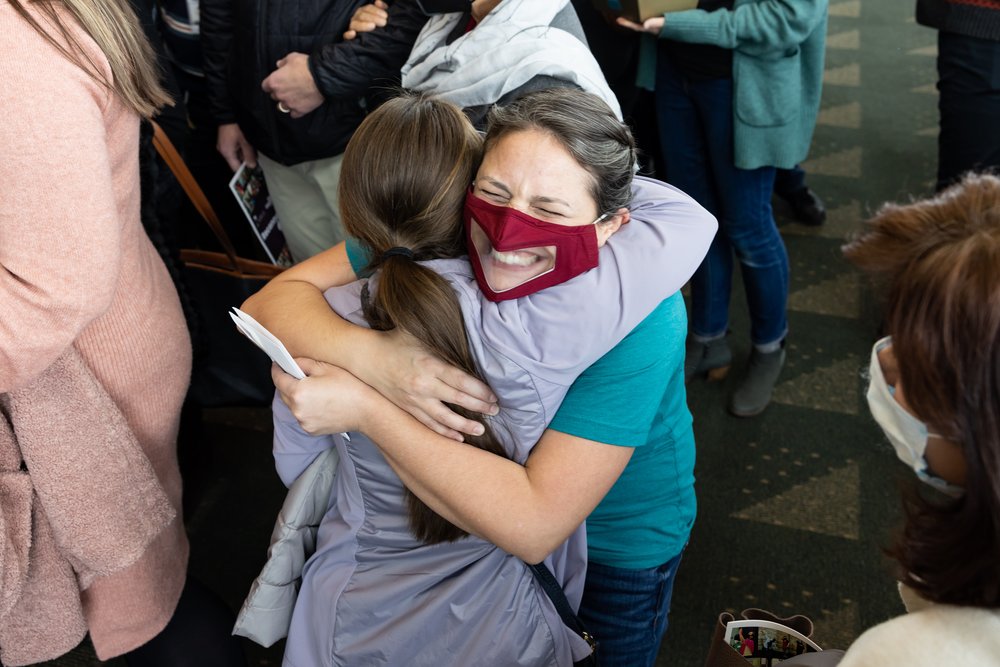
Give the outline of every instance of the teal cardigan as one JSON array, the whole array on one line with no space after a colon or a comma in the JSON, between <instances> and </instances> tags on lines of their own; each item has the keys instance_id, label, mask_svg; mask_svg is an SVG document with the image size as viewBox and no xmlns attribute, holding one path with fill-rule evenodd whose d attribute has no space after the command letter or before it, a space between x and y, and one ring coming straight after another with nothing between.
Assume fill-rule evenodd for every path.
<instances>
[{"instance_id":1,"label":"teal cardigan","mask_svg":"<svg viewBox=\"0 0 1000 667\"><path fill-rule=\"evenodd\" d=\"M735 0L734 9L709 12L696 9L666 14L660 38L712 45L733 50L734 122L735 165L746 170L766 166L790 168L804 159L807 155L820 105L827 19L827 0ZM649 80L655 66L655 50L646 47L640 62L640 82Z\"/></svg>"}]
</instances>

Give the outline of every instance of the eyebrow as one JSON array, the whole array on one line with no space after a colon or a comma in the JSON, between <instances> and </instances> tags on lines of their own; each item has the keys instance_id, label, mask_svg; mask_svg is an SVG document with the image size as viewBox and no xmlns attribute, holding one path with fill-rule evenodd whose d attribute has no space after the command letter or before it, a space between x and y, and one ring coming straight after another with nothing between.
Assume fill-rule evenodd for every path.
<instances>
[{"instance_id":1,"label":"eyebrow","mask_svg":"<svg viewBox=\"0 0 1000 667\"><path fill-rule=\"evenodd\" d=\"M560 204L572 210L572 206L566 201L558 198L545 196L536 196L531 198L530 203L534 204L539 203L551 203ZM484 180L494 187L503 191L503 193L509 197L512 194L510 190L505 184L487 176Z\"/></svg>"}]
</instances>

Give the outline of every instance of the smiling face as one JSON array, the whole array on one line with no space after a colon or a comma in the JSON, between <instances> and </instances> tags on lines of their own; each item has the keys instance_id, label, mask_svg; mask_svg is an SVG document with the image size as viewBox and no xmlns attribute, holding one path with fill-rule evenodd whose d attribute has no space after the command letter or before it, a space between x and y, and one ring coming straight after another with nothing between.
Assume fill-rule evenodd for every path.
<instances>
[{"instance_id":1,"label":"smiling face","mask_svg":"<svg viewBox=\"0 0 1000 667\"><path fill-rule=\"evenodd\" d=\"M486 152L474 183L473 194L482 200L497 207L507 207L543 222L566 227L591 226L600 215L592 193L593 177L573 157L560 142L547 132L531 129L508 133L495 142ZM494 291L503 292L553 270L556 260L556 245L546 245L516 248L504 247L503 251L494 247L474 215L469 227L474 250L479 257L486 280ZM597 225L595 231L599 248L621 225L622 214L617 214L609 220Z\"/></svg>"}]
</instances>

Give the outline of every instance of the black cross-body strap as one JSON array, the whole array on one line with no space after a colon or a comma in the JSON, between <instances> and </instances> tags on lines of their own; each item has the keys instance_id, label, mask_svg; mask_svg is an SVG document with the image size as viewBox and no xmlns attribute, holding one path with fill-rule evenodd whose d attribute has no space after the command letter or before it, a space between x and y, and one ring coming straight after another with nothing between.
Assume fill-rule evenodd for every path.
<instances>
[{"instance_id":1,"label":"black cross-body strap","mask_svg":"<svg viewBox=\"0 0 1000 667\"><path fill-rule=\"evenodd\" d=\"M596 667L597 663L596 653L597 641L588 631L572 609L565 595L564 590L544 563L528 564L543 590L552 602L564 624L585 640L590 645L592 652L587 658L574 664Z\"/></svg>"}]
</instances>

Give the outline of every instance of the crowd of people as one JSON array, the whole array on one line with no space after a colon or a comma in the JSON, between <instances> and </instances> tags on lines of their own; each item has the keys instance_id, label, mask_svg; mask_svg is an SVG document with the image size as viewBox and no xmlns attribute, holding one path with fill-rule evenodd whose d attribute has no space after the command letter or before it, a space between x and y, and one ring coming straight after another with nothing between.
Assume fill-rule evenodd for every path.
<instances>
[{"instance_id":1,"label":"crowd of people","mask_svg":"<svg viewBox=\"0 0 1000 667\"><path fill-rule=\"evenodd\" d=\"M3 0L0 6L0 65L9 83L0 138L0 167L10 199L0 216L0 411L0 662L24 666L63 655L88 635L100 659L122 656L128 665L245 665L231 611L213 591L188 575L177 443L192 361L183 284L145 218L149 202L166 192L140 179L140 124L159 117L184 148L209 135L229 169L260 165L295 263L241 307L281 339L306 373L300 380L274 366L274 454L278 476L289 487L334 454L328 487L318 486L316 532L301 555L275 552L298 592L289 620L283 621L284 665L654 665L667 627L673 589L696 516L695 439L685 385L725 377L734 359L727 340L733 268L740 267L750 316L751 353L726 409L748 419L766 410L787 356L789 259L772 210L772 194L787 200L803 224L822 225L826 211L802 172L820 107L827 0L699 0L698 7L640 20L580 0L209 0L156 3L120 0ZM842 666L1000 663L1000 255L1000 178L985 173L1000 164L997 0L919 0L918 20L940 30L941 145L937 195L915 203L884 206L843 252L887 290L884 337L873 344L867 397L872 416L922 484L904 498L905 527L889 551L909 614L868 630L838 658Z\"/></svg>"}]
</instances>

